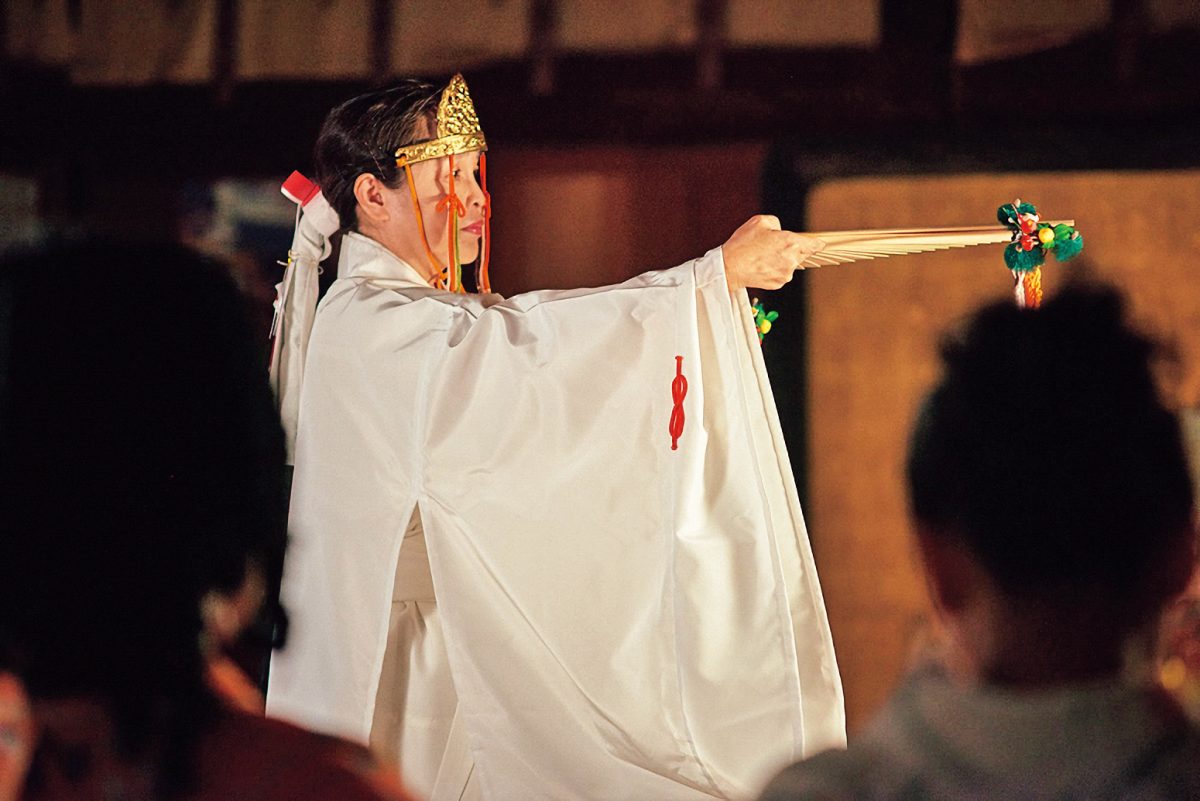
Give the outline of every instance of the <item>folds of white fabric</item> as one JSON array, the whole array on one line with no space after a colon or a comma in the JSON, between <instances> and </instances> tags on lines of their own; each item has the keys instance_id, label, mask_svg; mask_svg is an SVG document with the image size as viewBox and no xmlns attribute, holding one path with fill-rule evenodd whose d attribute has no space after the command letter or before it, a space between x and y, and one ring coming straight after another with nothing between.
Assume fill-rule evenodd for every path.
<instances>
[{"instance_id":1,"label":"folds of white fabric","mask_svg":"<svg viewBox=\"0 0 1200 801\"><path fill-rule=\"evenodd\" d=\"M760 359L740 313L745 293L730 298L718 253L690 265L638 278L615 290L582 294L534 293L490 310L457 336L442 363L432 397L425 449L423 506L434 573L447 623L447 645L485 791L493 798L738 798L752 793L785 760L842 742L840 690L824 611ZM675 451L668 433L677 355L689 383L684 430Z\"/></svg>"},{"instance_id":2,"label":"folds of white fabric","mask_svg":"<svg viewBox=\"0 0 1200 801\"><path fill-rule=\"evenodd\" d=\"M453 680L478 780L488 799L691 799L747 797L784 763L844 741L841 692L821 596L756 340L745 317L745 294L726 289L719 250L701 260L600 290L530 293L490 307L406 284L410 276L378 253L334 285L314 328L302 403L293 506L293 551L289 553L284 599L293 613L294 643L272 663L271 713L365 741L369 733L383 659L396 558L413 506L420 507ZM669 433L678 356L688 385L682 434L674 451Z\"/></svg>"}]
</instances>

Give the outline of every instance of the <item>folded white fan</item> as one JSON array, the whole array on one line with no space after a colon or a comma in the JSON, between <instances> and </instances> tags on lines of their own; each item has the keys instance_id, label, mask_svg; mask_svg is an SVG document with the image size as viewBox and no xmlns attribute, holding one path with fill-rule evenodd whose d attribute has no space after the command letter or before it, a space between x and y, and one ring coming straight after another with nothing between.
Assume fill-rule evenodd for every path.
<instances>
[{"instance_id":1,"label":"folded white fan","mask_svg":"<svg viewBox=\"0 0 1200 801\"><path fill-rule=\"evenodd\" d=\"M969 226L915 229L889 229L812 232L807 235L823 240L825 248L802 261L800 267L806 268L884 258L892 256L952 249L987 244L1001 244L1011 242L1014 232L1006 226ZM1064 224L1074 226L1074 220L1044 221L1052 225Z\"/></svg>"}]
</instances>

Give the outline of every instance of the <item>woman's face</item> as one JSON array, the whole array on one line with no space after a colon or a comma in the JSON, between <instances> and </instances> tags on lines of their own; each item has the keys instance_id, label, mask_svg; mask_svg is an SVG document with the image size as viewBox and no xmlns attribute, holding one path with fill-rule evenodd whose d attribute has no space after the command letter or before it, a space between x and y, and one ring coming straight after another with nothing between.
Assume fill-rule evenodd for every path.
<instances>
[{"instance_id":1,"label":"woman's face","mask_svg":"<svg viewBox=\"0 0 1200 801\"><path fill-rule=\"evenodd\" d=\"M450 157L420 162L411 166L412 178L429 246L441 269L447 266L450 238L448 208L445 202L449 194L451 176ZM454 156L453 184L454 191L462 205L458 223L459 262L464 264L474 261L479 255L485 209L485 198L477 179L479 152ZM430 271L429 258L423 246L417 216L412 209L412 194L406 180L398 188L388 190L388 202L397 213L391 214L376 238L424 274Z\"/></svg>"}]
</instances>

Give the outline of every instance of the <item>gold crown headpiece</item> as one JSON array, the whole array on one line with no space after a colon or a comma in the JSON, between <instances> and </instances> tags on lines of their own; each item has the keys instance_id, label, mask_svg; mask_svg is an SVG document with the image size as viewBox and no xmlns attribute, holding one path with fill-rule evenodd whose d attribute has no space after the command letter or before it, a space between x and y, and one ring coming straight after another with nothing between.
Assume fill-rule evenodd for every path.
<instances>
[{"instance_id":1,"label":"gold crown headpiece","mask_svg":"<svg viewBox=\"0 0 1200 801\"><path fill-rule=\"evenodd\" d=\"M433 139L399 147L394 153L398 164L412 164L427 160L477 151L486 151L487 145L464 78L461 74L456 74L443 91L436 113L436 135Z\"/></svg>"}]
</instances>

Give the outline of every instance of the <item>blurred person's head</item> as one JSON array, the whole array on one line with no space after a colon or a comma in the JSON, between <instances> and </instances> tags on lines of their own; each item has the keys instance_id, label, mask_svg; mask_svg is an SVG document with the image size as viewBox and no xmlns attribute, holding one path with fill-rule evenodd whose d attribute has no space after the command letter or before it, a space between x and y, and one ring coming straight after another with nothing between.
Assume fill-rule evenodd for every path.
<instances>
[{"instance_id":1,"label":"blurred person's head","mask_svg":"<svg viewBox=\"0 0 1200 801\"><path fill-rule=\"evenodd\" d=\"M913 432L908 459L908 484L920 551L932 593L972 671L978 678L1008 684L1046 684L1109 676L1120 670L1123 648L1187 582L1194 562L1193 492L1177 417L1161 401L1152 370L1162 348L1128 324L1122 299L1111 289L1080 286L1066 288L1039 309L1019 309L1009 302L985 306L942 345L943 375L926 399Z\"/></svg>"},{"instance_id":2,"label":"blurred person's head","mask_svg":"<svg viewBox=\"0 0 1200 801\"><path fill-rule=\"evenodd\" d=\"M262 366L262 355L245 322L242 299L222 267L180 247L95 244L56 247L8 257L0 268L0 644L0 667L18 674L36 705L66 699L91 699L109 711L121 748L130 755L158 748L164 761L179 760L212 705L203 677L207 633L200 608L213 593L234 596L249 582L272 585L280 568L284 537L282 438Z\"/></svg>"}]
</instances>

